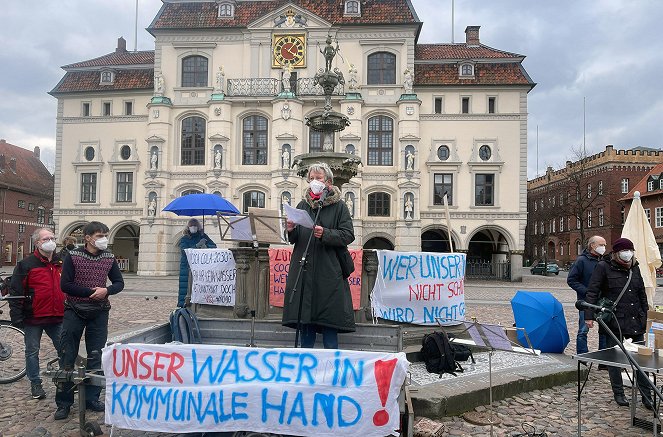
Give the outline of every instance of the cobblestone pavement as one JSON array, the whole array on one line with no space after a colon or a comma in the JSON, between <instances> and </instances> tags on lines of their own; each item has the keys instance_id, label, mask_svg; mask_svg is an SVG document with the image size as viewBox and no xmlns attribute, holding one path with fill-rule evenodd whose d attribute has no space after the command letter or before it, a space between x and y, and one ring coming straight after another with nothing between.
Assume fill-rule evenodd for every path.
<instances>
[{"instance_id":1,"label":"cobblestone pavement","mask_svg":"<svg viewBox=\"0 0 663 437\"><path fill-rule=\"evenodd\" d=\"M572 383L550 389L533 391L499 401L494 402L494 414L501 423L494 426L494 436L512 436L523 432L523 423L531 424L538 433L545 431L548 436L577 436L577 384ZM29 383L25 378L17 382L0 386L0 436L78 436L78 410L74 407L69 418L63 421L53 421L55 387L49 380L43 383L48 397L43 400L31 400ZM575 301L575 294L565 286L565 278L525 276L521 284L482 282L470 282L466 287L466 304L469 316L475 316L482 322L512 325L513 319L509 301L517 289L546 290L553 292L564 304L572 342L566 350L567 355L575 351L574 339L577 322L577 312L571 303ZM109 331L111 335L166 321L176 302L177 277L141 278L127 275L127 287L122 294L113 297ZM583 436L596 437L652 435L652 433L630 426L629 409L617 406L613 400L606 371L592 371L583 395ZM490 427L470 424L460 417L443 418L447 436L490 436ZM149 433L115 429L113 436L172 436L165 433ZM103 424L103 413L87 412L87 420L96 420L107 434L111 429ZM42 343L42 364L55 353L45 339ZM596 348L597 336L595 330L590 333L590 348ZM644 417L650 413L638 406L638 417ZM487 405L475 410L487 412Z\"/></svg>"}]
</instances>

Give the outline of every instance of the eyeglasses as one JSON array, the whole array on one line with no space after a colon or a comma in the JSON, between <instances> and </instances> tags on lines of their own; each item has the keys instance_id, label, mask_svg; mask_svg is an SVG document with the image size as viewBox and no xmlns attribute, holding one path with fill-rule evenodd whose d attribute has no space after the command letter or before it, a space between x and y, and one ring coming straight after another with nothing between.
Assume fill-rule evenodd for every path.
<instances>
[{"instance_id":1,"label":"eyeglasses","mask_svg":"<svg viewBox=\"0 0 663 437\"><path fill-rule=\"evenodd\" d=\"M56 241L56 238L54 237L48 237L40 239L40 241L46 242L47 241Z\"/></svg>"}]
</instances>

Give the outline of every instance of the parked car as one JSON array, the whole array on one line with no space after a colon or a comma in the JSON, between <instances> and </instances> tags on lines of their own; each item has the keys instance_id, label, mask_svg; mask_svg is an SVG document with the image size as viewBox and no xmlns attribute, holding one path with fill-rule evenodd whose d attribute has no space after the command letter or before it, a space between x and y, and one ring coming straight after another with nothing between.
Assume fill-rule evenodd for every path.
<instances>
[{"instance_id":1,"label":"parked car","mask_svg":"<svg viewBox=\"0 0 663 437\"><path fill-rule=\"evenodd\" d=\"M545 267L545 263L541 262L530 268L531 274L538 274L543 275L543 272ZM549 274L553 274L558 275L560 270L558 265L555 263L548 263L547 266L547 273Z\"/></svg>"}]
</instances>

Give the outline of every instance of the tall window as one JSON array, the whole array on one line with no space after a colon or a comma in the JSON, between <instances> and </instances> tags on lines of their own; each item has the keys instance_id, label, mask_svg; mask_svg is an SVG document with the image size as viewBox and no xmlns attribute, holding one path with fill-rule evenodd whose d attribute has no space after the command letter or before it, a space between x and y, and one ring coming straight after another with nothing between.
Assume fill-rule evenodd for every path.
<instances>
[{"instance_id":1,"label":"tall window","mask_svg":"<svg viewBox=\"0 0 663 437\"><path fill-rule=\"evenodd\" d=\"M604 210L603 208L599 208L598 211L598 225L600 226L604 226Z\"/></svg>"},{"instance_id":2,"label":"tall window","mask_svg":"<svg viewBox=\"0 0 663 437\"><path fill-rule=\"evenodd\" d=\"M131 101L125 101L124 104L124 115L133 115L133 102Z\"/></svg>"},{"instance_id":3,"label":"tall window","mask_svg":"<svg viewBox=\"0 0 663 437\"><path fill-rule=\"evenodd\" d=\"M461 112L464 114L468 114L470 111L470 98L468 97L462 97L461 104Z\"/></svg>"},{"instance_id":4,"label":"tall window","mask_svg":"<svg viewBox=\"0 0 663 437\"><path fill-rule=\"evenodd\" d=\"M182 87L206 87L208 83L208 59L202 56L187 56L182 61Z\"/></svg>"},{"instance_id":5,"label":"tall window","mask_svg":"<svg viewBox=\"0 0 663 437\"><path fill-rule=\"evenodd\" d=\"M537 220L534 224L534 234L535 236L538 232L538 222Z\"/></svg>"},{"instance_id":6,"label":"tall window","mask_svg":"<svg viewBox=\"0 0 663 437\"><path fill-rule=\"evenodd\" d=\"M551 233L555 233L556 231L556 220L554 219L551 220L551 226L550 224L551 229Z\"/></svg>"},{"instance_id":7,"label":"tall window","mask_svg":"<svg viewBox=\"0 0 663 437\"><path fill-rule=\"evenodd\" d=\"M592 194L592 187L591 183L587 185L587 198L591 198Z\"/></svg>"},{"instance_id":8,"label":"tall window","mask_svg":"<svg viewBox=\"0 0 663 437\"><path fill-rule=\"evenodd\" d=\"M453 187L453 174L434 174L434 205L443 205L443 198L444 194L447 194L448 205L453 205L452 199Z\"/></svg>"},{"instance_id":9,"label":"tall window","mask_svg":"<svg viewBox=\"0 0 663 437\"><path fill-rule=\"evenodd\" d=\"M587 212L587 228L591 228L592 226L592 211L590 210L588 211Z\"/></svg>"},{"instance_id":10,"label":"tall window","mask_svg":"<svg viewBox=\"0 0 663 437\"><path fill-rule=\"evenodd\" d=\"M494 205L494 174L476 174L475 179L475 205L480 206L485 206Z\"/></svg>"},{"instance_id":11,"label":"tall window","mask_svg":"<svg viewBox=\"0 0 663 437\"><path fill-rule=\"evenodd\" d=\"M368 195L368 216L386 217L390 217L390 194L383 192L377 192Z\"/></svg>"},{"instance_id":12,"label":"tall window","mask_svg":"<svg viewBox=\"0 0 663 437\"><path fill-rule=\"evenodd\" d=\"M181 159L181 165L203 165L205 162L205 141L206 121L201 117L194 116L186 118L182 121Z\"/></svg>"},{"instance_id":13,"label":"tall window","mask_svg":"<svg viewBox=\"0 0 663 437\"><path fill-rule=\"evenodd\" d=\"M598 195L603 195L603 181L601 180L599 181L598 182Z\"/></svg>"},{"instance_id":14,"label":"tall window","mask_svg":"<svg viewBox=\"0 0 663 437\"><path fill-rule=\"evenodd\" d=\"M654 181L652 180L647 182L647 191L653 191L654 189Z\"/></svg>"},{"instance_id":15,"label":"tall window","mask_svg":"<svg viewBox=\"0 0 663 437\"><path fill-rule=\"evenodd\" d=\"M367 56L368 70L367 82L369 85L390 84L396 84L396 57L394 54L387 52L378 52Z\"/></svg>"},{"instance_id":16,"label":"tall window","mask_svg":"<svg viewBox=\"0 0 663 437\"><path fill-rule=\"evenodd\" d=\"M254 207L265 208L265 194L260 191L249 191L243 194L243 213L248 213L248 207Z\"/></svg>"},{"instance_id":17,"label":"tall window","mask_svg":"<svg viewBox=\"0 0 663 437\"><path fill-rule=\"evenodd\" d=\"M488 113L493 114L496 112L496 97L489 97L488 100Z\"/></svg>"},{"instance_id":18,"label":"tall window","mask_svg":"<svg viewBox=\"0 0 663 437\"><path fill-rule=\"evenodd\" d=\"M116 202L132 202L133 180L133 172L117 172L117 187Z\"/></svg>"},{"instance_id":19,"label":"tall window","mask_svg":"<svg viewBox=\"0 0 663 437\"><path fill-rule=\"evenodd\" d=\"M371 117L368 121L368 165L381 166L390 166L393 162L393 120L389 117L380 115L380 116Z\"/></svg>"},{"instance_id":20,"label":"tall window","mask_svg":"<svg viewBox=\"0 0 663 437\"><path fill-rule=\"evenodd\" d=\"M81 203L96 203L96 193L97 173L81 173Z\"/></svg>"},{"instance_id":21,"label":"tall window","mask_svg":"<svg viewBox=\"0 0 663 437\"><path fill-rule=\"evenodd\" d=\"M309 129L309 152L320 152L323 150L324 136L322 132L317 132L312 129ZM334 141L332 133L332 145Z\"/></svg>"},{"instance_id":22,"label":"tall window","mask_svg":"<svg viewBox=\"0 0 663 437\"><path fill-rule=\"evenodd\" d=\"M663 227L663 207L656 207L655 212L655 227L658 228Z\"/></svg>"},{"instance_id":23,"label":"tall window","mask_svg":"<svg viewBox=\"0 0 663 437\"><path fill-rule=\"evenodd\" d=\"M102 105L102 115L105 116L111 116L112 114L111 106L111 102L103 102Z\"/></svg>"},{"instance_id":24,"label":"tall window","mask_svg":"<svg viewBox=\"0 0 663 437\"><path fill-rule=\"evenodd\" d=\"M267 164L267 130L268 124L266 118L258 115L253 115L245 118L243 122L243 153L242 164L247 165L263 165Z\"/></svg>"},{"instance_id":25,"label":"tall window","mask_svg":"<svg viewBox=\"0 0 663 437\"><path fill-rule=\"evenodd\" d=\"M628 193L629 191L629 179L627 178L623 178L621 181L621 192L624 193Z\"/></svg>"},{"instance_id":26,"label":"tall window","mask_svg":"<svg viewBox=\"0 0 663 437\"><path fill-rule=\"evenodd\" d=\"M437 114L441 114L443 111L443 98L439 97L436 97L434 100L434 113Z\"/></svg>"},{"instance_id":27,"label":"tall window","mask_svg":"<svg viewBox=\"0 0 663 437\"><path fill-rule=\"evenodd\" d=\"M651 213L650 208L645 208L647 209L644 209L645 214L647 218L647 222L650 223L651 223Z\"/></svg>"},{"instance_id":28,"label":"tall window","mask_svg":"<svg viewBox=\"0 0 663 437\"><path fill-rule=\"evenodd\" d=\"M40 206L37 210L37 223L40 224L44 224L45 222L45 209L41 207Z\"/></svg>"},{"instance_id":29,"label":"tall window","mask_svg":"<svg viewBox=\"0 0 663 437\"><path fill-rule=\"evenodd\" d=\"M559 222L559 231L562 232L564 231L564 218L562 217L560 217Z\"/></svg>"},{"instance_id":30,"label":"tall window","mask_svg":"<svg viewBox=\"0 0 663 437\"><path fill-rule=\"evenodd\" d=\"M623 206L621 206L620 210L621 224L623 225L625 221L625 207Z\"/></svg>"},{"instance_id":31,"label":"tall window","mask_svg":"<svg viewBox=\"0 0 663 437\"><path fill-rule=\"evenodd\" d=\"M91 104L88 102L83 102L82 105L82 116L87 117L89 117L91 114Z\"/></svg>"}]
</instances>

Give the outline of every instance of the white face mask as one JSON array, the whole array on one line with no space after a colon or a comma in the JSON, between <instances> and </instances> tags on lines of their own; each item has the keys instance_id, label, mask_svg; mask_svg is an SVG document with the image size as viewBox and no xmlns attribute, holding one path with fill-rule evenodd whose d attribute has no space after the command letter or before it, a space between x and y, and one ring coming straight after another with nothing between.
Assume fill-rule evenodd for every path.
<instances>
[{"instance_id":1,"label":"white face mask","mask_svg":"<svg viewBox=\"0 0 663 437\"><path fill-rule=\"evenodd\" d=\"M326 185L322 182L314 179L309 182L310 188L313 194L318 195L323 191Z\"/></svg>"},{"instance_id":2,"label":"white face mask","mask_svg":"<svg viewBox=\"0 0 663 437\"><path fill-rule=\"evenodd\" d=\"M196 226L189 226L188 228L190 233L193 234L197 233L198 231L198 227Z\"/></svg>"},{"instance_id":3,"label":"white face mask","mask_svg":"<svg viewBox=\"0 0 663 437\"><path fill-rule=\"evenodd\" d=\"M631 261L634 255L634 252L630 250L619 251L619 258L624 261L627 262Z\"/></svg>"},{"instance_id":4,"label":"white face mask","mask_svg":"<svg viewBox=\"0 0 663 437\"><path fill-rule=\"evenodd\" d=\"M96 247L101 250L105 250L108 246L108 239L107 237L103 237L98 239L94 242L95 247Z\"/></svg>"},{"instance_id":5,"label":"white face mask","mask_svg":"<svg viewBox=\"0 0 663 437\"><path fill-rule=\"evenodd\" d=\"M606 247L604 246L597 246L594 250L597 254L601 255L605 255L604 254L606 250Z\"/></svg>"},{"instance_id":6,"label":"white face mask","mask_svg":"<svg viewBox=\"0 0 663 437\"><path fill-rule=\"evenodd\" d=\"M43 243L42 242L41 249L45 252L50 253L54 251L56 249L56 245L55 241L51 240L48 241Z\"/></svg>"}]
</instances>

